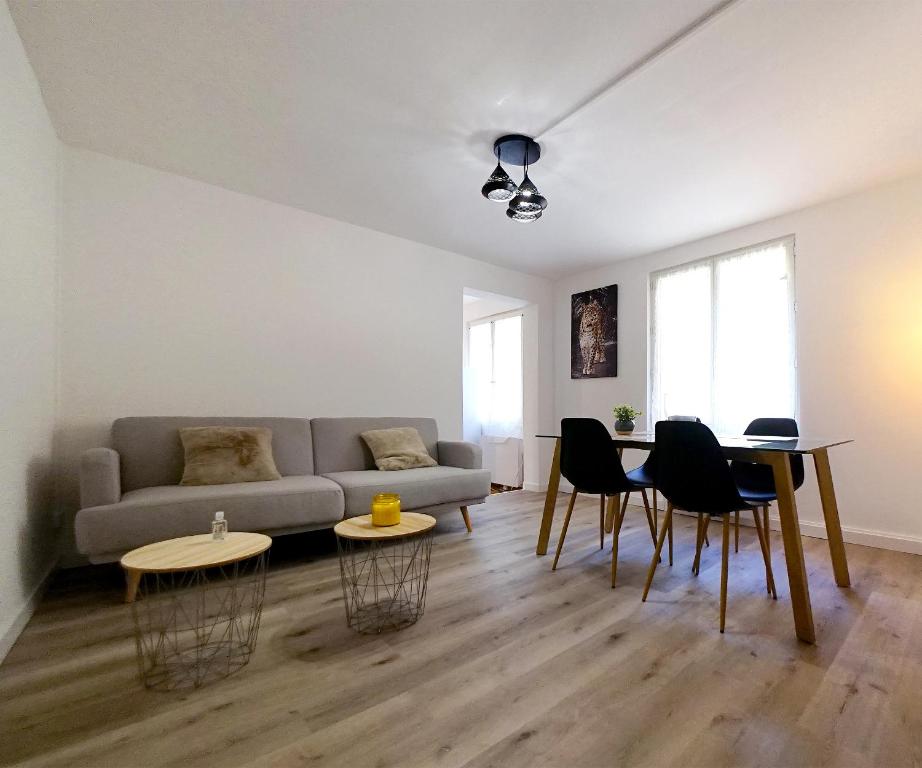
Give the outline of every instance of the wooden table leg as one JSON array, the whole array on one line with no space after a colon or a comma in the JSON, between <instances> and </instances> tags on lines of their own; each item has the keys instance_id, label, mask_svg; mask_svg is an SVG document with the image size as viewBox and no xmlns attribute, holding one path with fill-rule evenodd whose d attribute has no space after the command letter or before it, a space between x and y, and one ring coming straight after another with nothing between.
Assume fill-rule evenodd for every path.
<instances>
[{"instance_id":1,"label":"wooden table leg","mask_svg":"<svg viewBox=\"0 0 922 768\"><path fill-rule=\"evenodd\" d=\"M613 530L615 521L617 520L619 510L621 506L621 494L617 494L611 497L612 501L607 510L605 520L605 532L610 534Z\"/></svg>"},{"instance_id":2,"label":"wooden table leg","mask_svg":"<svg viewBox=\"0 0 922 768\"><path fill-rule=\"evenodd\" d=\"M608 502L605 515L605 525L608 526L610 520L615 521L617 520L619 511L621 504L621 495L619 494L608 497ZM613 526L611 529L606 528L606 532L610 532L613 530Z\"/></svg>"},{"instance_id":3,"label":"wooden table leg","mask_svg":"<svg viewBox=\"0 0 922 768\"><path fill-rule=\"evenodd\" d=\"M802 642L815 643L815 634L809 590L798 518L789 455L786 453L772 452L763 454L759 459L761 463L769 463L772 467L778 502L779 515L787 568L796 635Z\"/></svg>"},{"instance_id":4,"label":"wooden table leg","mask_svg":"<svg viewBox=\"0 0 922 768\"><path fill-rule=\"evenodd\" d=\"M823 448L813 452L813 456L830 552L836 584L841 587L850 587L850 579L846 555L827 450Z\"/></svg>"},{"instance_id":5,"label":"wooden table leg","mask_svg":"<svg viewBox=\"0 0 922 768\"><path fill-rule=\"evenodd\" d=\"M536 550L536 556L546 555L555 511L560 479L560 454L561 440L559 436L555 441L553 457L549 475L545 502Z\"/></svg>"}]
</instances>

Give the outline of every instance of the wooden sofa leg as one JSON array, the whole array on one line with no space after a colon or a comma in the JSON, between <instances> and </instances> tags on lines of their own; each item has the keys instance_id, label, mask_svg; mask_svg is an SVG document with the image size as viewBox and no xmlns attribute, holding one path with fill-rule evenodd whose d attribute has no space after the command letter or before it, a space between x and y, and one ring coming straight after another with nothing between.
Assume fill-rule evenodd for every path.
<instances>
[{"instance_id":1,"label":"wooden sofa leg","mask_svg":"<svg viewBox=\"0 0 922 768\"><path fill-rule=\"evenodd\" d=\"M462 516L468 532L471 533L472 531L472 526L469 515L468 506L461 506L460 508Z\"/></svg>"}]
</instances>

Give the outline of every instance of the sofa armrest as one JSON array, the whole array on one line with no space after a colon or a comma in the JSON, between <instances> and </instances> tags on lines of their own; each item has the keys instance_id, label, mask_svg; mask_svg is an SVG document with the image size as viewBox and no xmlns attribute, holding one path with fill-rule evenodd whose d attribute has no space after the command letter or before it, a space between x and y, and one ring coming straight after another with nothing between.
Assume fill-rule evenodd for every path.
<instances>
[{"instance_id":1,"label":"sofa armrest","mask_svg":"<svg viewBox=\"0 0 922 768\"><path fill-rule=\"evenodd\" d=\"M480 446L474 443L458 441L438 441L437 446L440 465L469 469L482 469L482 450Z\"/></svg>"},{"instance_id":2,"label":"sofa armrest","mask_svg":"<svg viewBox=\"0 0 922 768\"><path fill-rule=\"evenodd\" d=\"M81 455L79 476L81 509L117 503L121 500L120 467L120 458L117 452L109 448L94 448L86 451Z\"/></svg>"}]
</instances>

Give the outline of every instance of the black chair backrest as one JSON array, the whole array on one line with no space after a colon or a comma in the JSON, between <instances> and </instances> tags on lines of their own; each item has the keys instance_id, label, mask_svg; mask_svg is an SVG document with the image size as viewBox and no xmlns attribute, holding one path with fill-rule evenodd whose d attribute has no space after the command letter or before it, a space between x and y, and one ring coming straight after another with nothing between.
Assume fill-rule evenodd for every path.
<instances>
[{"instance_id":1,"label":"black chair backrest","mask_svg":"<svg viewBox=\"0 0 922 768\"><path fill-rule=\"evenodd\" d=\"M648 458L644 461L644 466L646 470L651 476L655 476L656 456L655 448L649 451ZM688 422L694 422L701 423L700 417L680 415L667 416L667 421Z\"/></svg>"},{"instance_id":2,"label":"black chair backrest","mask_svg":"<svg viewBox=\"0 0 922 768\"><path fill-rule=\"evenodd\" d=\"M656 461L656 486L676 508L699 513L722 514L747 507L738 492L722 449L717 439L708 427L698 422L682 421L660 421L655 425Z\"/></svg>"},{"instance_id":3,"label":"black chair backrest","mask_svg":"<svg viewBox=\"0 0 922 768\"><path fill-rule=\"evenodd\" d=\"M731 461L730 466L738 487L760 491L775 491L775 477L771 467L761 464L751 464L745 461ZM780 418L764 418L751 420L743 435L760 435L782 437L798 437L797 423L794 419ZM794 491L804 484L804 457L797 454L791 454L791 477L794 482Z\"/></svg>"},{"instance_id":4,"label":"black chair backrest","mask_svg":"<svg viewBox=\"0 0 922 768\"><path fill-rule=\"evenodd\" d=\"M616 446L604 424L593 418L564 418L561 422L561 452L560 461L561 473L577 490L587 493L601 493L612 494L622 492L632 486L627 479Z\"/></svg>"},{"instance_id":5,"label":"black chair backrest","mask_svg":"<svg viewBox=\"0 0 922 768\"><path fill-rule=\"evenodd\" d=\"M748 435L775 435L779 437L799 437L800 433L797 428L797 423L794 419L778 418L764 418L760 419L753 419L743 434ZM795 490L804 484L804 457L799 454L791 454L791 476L794 481ZM772 487L774 487L774 475L772 475Z\"/></svg>"},{"instance_id":6,"label":"black chair backrest","mask_svg":"<svg viewBox=\"0 0 922 768\"><path fill-rule=\"evenodd\" d=\"M757 490L763 490L766 484L769 489L774 489L773 474L771 468L764 465L754 465L744 462L734 461L731 466L738 483L744 487L751 487ZM791 418L757 418L750 423L743 434L750 436L765 436L796 437L800 435L796 421ZM800 488L803 484L805 473L803 456L791 454L790 459L794 489Z\"/></svg>"}]
</instances>

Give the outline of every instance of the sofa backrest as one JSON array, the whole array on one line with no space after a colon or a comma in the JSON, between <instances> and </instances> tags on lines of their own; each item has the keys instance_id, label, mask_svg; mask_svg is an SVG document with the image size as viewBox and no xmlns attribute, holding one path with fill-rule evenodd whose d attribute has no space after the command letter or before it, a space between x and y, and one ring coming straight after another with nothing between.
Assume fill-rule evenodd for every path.
<instances>
[{"instance_id":1,"label":"sofa backrest","mask_svg":"<svg viewBox=\"0 0 922 768\"><path fill-rule=\"evenodd\" d=\"M112 446L120 455L122 492L148 487L179 484L184 468L184 453L178 430L185 427L208 426L269 427L272 431L272 450L277 469L282 476L305 475L313 474L313 459L310 420L301 418L222 417L129 417L115 420L112 429Z\"/></svg>"},{"instance_id":2,"label":"sofa backrest","mask_svg":"<svg viewBox=\"0 0 922 768\"><path fill-rule=\"evenodd\" d=\"M438 433L436 421L431 418L407 417L343 417L339 418L316 418L311 420L311 429L313 440L315 470L317 474L346 471L376 469L373 456L360 435L367 430L401 427L413 427L417 429L427 450L434 459L438 461L437 445Z\"/></svg>"}]
</instances>

